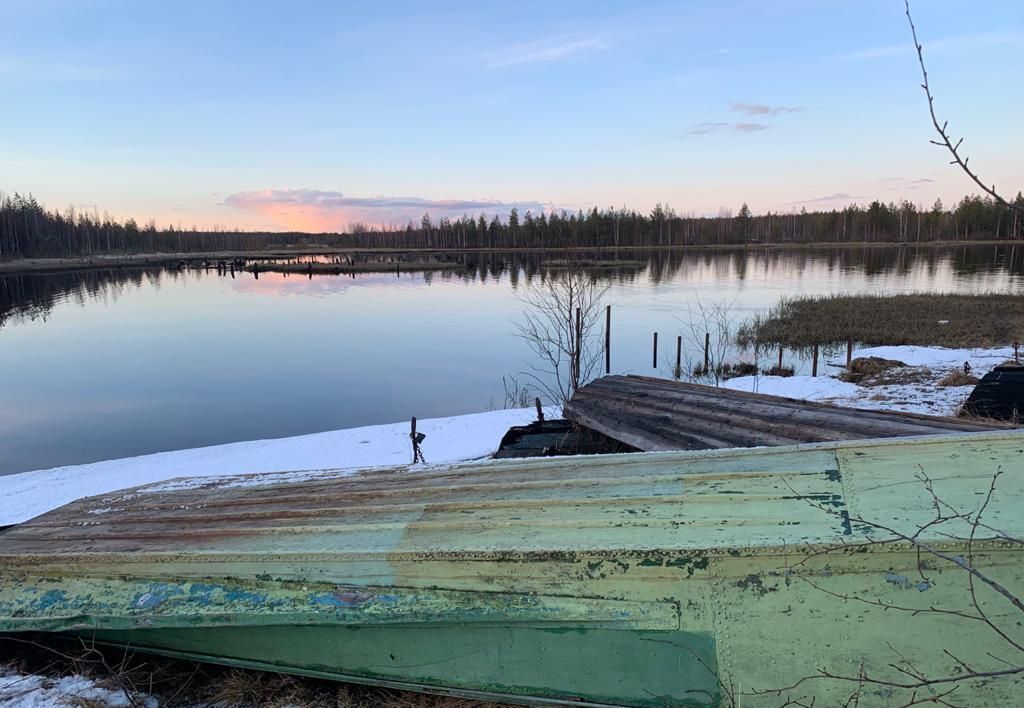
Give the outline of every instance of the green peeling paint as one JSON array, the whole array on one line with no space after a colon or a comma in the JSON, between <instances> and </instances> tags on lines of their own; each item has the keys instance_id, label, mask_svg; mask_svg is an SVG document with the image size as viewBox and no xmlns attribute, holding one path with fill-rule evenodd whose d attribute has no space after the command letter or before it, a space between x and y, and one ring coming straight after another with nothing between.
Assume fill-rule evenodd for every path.
<instances>
[{"instance_id":1,"label":"green peeling paint","mask_svg":"<svg viewBox=\"0 0 1024 708\"><path fill-rule=\"evenodd\" d=\"M957 671L946 650L979 671L999 669L1000 638L966 617L928 612L933 607L967 613L971 591L962 568L920 554L908 542L890 542L859 518L911 533L934 519L934 498L918 478L924 470L936 495L955 509L976 510L998 468L1003 471L985 521L1011 538L1024 538L1024 432L820 444L782 448L508 461L433 469L371 471L351 478L238 489L213 481L202 488L160 493L141 489L79 502L0 534L0 631L60 631L165 654L292 673L502 700L569 705L714 706L729 704L724 687L746 708L787 704L843 705L856 687L847 682L807 678L820 668L842 675L866 671L889 682L905 678L895 667L905 660L929 676ZM1018 596L1024 592L1024 558L1019 543L978 535L971 552L977 566ZM1015 705L1024 691L1020 678L961 684L954 702L974 707ZM989 618L1016 642L1024 642L1017 609L983 587L978 599ZM958 520L919 536L938 551L963 556L969 527ZM860 705L899 706L924 695L890 686L884 692L865 689Z\"/></svg>"}]
</instances>

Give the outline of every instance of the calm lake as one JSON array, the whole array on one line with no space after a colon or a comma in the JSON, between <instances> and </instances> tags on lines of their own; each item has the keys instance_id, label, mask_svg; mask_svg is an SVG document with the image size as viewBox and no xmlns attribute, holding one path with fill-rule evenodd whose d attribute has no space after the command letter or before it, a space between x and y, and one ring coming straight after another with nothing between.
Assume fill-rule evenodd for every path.
<instances>
[{"instance_id":1,"label":"calm lake","mask_svg":"<svg viewBox=\"0 0 1024 708\"><path fill-rule=\"evenodd\" d=\"M525 308L517 293L546 274L540 254L470 254L457 256L458 270L417 274L301 275L234 273L188 269L114 270L0 277L0 474L234 441L287 436L348 427L475 412L504 406L503 376L528 370L532 353L514 334L513 322ZM731 303L733 317L743 320L787 295L811 293L927 291L934 292L1024 291L1024 248L1009 245L944 248L867 248L619 253L623 266L596 268L595 277L612 285L606 299L613 307L612 372L668 376L675 356L675 337L688 331L688 311L698 300ZM652 368L652 332L660 333L660 369Z\"/></svg>"}]
</instances>

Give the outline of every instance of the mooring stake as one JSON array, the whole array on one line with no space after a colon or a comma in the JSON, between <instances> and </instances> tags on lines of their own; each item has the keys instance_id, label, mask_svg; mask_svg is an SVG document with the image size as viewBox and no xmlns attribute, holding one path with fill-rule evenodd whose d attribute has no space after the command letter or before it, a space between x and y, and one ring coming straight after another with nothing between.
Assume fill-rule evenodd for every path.
<instances>
[{"instance_id":1,"label":"mooring stake","mask_svg":"<svg viewBox=\"0 0 1024 708\"><path fill-rule=\"evenodd\" d=\"M417 426L416 418L415 416L411 418L411 429L410 438L412 442L413 452L413 464L420 462L425 462L420 446L420 445L426 436L422 433L418 433L416 428Z\"/></svg>"}]
</instances>

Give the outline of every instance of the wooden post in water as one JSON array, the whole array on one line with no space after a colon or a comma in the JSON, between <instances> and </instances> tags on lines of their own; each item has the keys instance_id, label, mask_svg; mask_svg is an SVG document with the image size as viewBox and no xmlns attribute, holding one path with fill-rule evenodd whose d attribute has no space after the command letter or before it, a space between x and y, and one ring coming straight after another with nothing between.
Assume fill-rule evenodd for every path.
<instances>
[{"instance_id":1,"label":"wooden post in water","mask_svg":"<svg viewBox=\"0 0 1024 708\"><path fill-rule=\"evenodd\" d=\"M582 312L580 307L576 307L575 334L575 376L573 382L573 387L574 391L578 389L580 383L580 379L582 375L581 368L581 352L583 340L582 329Z\"/></svg>"},{"instance_id":2,"label":"wooden post in water","mask_svg":"<svg viewBox=\"0 0 1024 708\"><path fill-rule=\"evenodd\" d=\"M610 339L611 317L611 305L606 306L606 321L605 344L605 366L606 374L610 374Z\"/></svg>"},{"instance_id":3,"label":"wooden post in water","mask_svg":"<svg viewBox=\"0 0 1024 708\"><path fill-rule=\"evenodd\" d=\"M677 379L681 378L681 358L682 340L682 336L678 334L677 339L677 347L674 373L674 377Z\"/></svg>"},{"instance_id":4,"label":"wooden post in water","mask_svg":"<svg viewBox=\"0 0 1024 708\"><path fill-rule=\"evenodd\" d=\"M847 343L846 367L848 371L851 368L852 360L853 344L852 339L848 339Z\"/></svg>"},{"instance_id":5,"label":"wooden post in water","mask_svg":"<svg viewBox=\"0 0 1024 708\"><path fill-rule=\"evenodd\" d=\"M818 344L813 345L812 362L812 377L816 377L818 370L819 348Z\"/></svg>"},{"instance_id":6,"label":"wooden post in water","mask_svg":"<svg viewBox=\"0 0 1024 708\"><path fill-rule=\"evenodd\" d=\"M706 332L705 336L704 355L704 370L706 374L710 367L710 333Z\"/></svg>"},{"instance_id":7,"label":"wooden post in water","mask_svg":"<svg viewBox=\"0 0 1024 708\"><path fill-rule=\"evenodd\" d=\"M653 368L657 369L657 357L658 337L658 333L654 331L653 338Z\"/></svg>"}]
</instances>

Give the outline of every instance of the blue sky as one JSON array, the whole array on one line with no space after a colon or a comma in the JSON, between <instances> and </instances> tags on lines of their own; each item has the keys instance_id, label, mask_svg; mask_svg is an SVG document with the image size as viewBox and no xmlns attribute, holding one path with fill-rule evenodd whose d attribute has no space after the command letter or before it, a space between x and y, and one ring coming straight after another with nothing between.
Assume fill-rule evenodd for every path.
<instances>
[{"instance_id":1,"label":"blue sky","mask_svg":"<svg viewBox=\"0 0 1024 708\"><path fill-rule=\"evenodd\" d=\"M710 214L748 202L756 212L839 206L849 201L909 199L925 204L977 191L928 140L932 138L902 0L694 0L678 2L291 2L0 0L0 191L30 191L50 207L77 206L164 224L269 228L340 228L352 220L399 224L430 210L434 216L520 208L626 206L646 210L663 201L684 213ZM1024 4L1016 0L915 0L913 8L941 113L964 141L973 165L1007 194L1024 188L1024 139L1018 126L1024 107L1018 80L1024 39Z\"/></svg>"}]
</instances>

